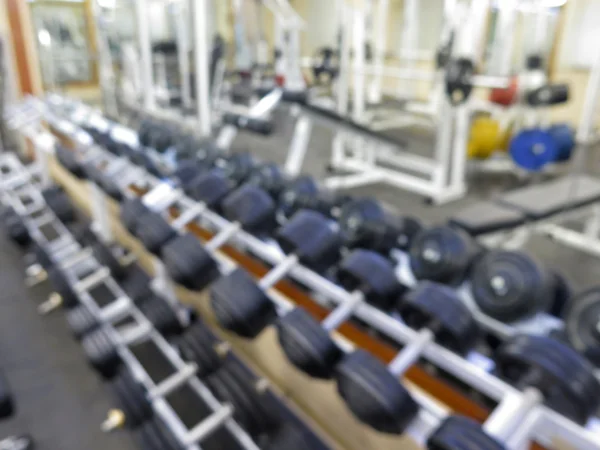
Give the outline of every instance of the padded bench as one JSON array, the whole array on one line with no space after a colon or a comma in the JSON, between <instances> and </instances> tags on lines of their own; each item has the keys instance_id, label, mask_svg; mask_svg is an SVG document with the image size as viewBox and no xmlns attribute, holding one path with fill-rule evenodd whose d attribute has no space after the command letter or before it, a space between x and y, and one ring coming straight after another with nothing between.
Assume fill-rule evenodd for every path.
<instances>
[{"instance_id":1,"label":"padded bench","mask_svg":"<svg viewBox=\"0 0 600 450\"><path fill-rule=\"evenodd\" d=\"M528 186L511 191L499 197L489 201L475 203L459 211L449 219L449 224L462 228L473 236L491 233L520 226L528 221L542 220L564 211L568 211L589 205L600 200L600 180L588 175L569 176L536 185Z\"/></svg>"},{"instance_id":2,"label":"padded bench","mask_svg":"<svg viewBox=\"0 0 600 450\"><path fill-rule=\"evenodd\" d=\"M527 219L523 213L488 201L483 201L471 205L458 211L449 220L450 225L460 227L473 236L477 236L517 227L524 224Z\"/></svg>"},{"instance_id":3,"label":"padded bench","mask_svg":"<svg viewBox=\"0 0 600 450\"><path fill-rule=\"evenodd\" d=\"M567 176L556 180L511 191L498 198L495 202L522 212L531 220L539 220L547 218L560 212L572 210L600 201L600 180L588 175L579 175L577 176Z\"/></svg>"}]
</instances>

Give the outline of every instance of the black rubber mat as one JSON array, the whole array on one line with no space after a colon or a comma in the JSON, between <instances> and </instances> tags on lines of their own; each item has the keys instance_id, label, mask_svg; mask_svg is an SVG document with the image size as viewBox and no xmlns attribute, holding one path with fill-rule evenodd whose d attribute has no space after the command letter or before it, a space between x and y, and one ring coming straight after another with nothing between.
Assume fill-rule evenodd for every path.
<instances>
[{"instance_id":1,"label":"black rubber mat","mask_svg":"<svg viewBox=\"0 0 600 450\"><path fill-rule=\"evenodd\" d=\"M137 448L130 434L122 432L107 435L100 431L100 424L112 405L108 389L86 364L80 347L71 337L61 311L42 319L36 312L36 307L50 293L48 284L27 290L23 282L23 253L0 235L0 365L5 371L15 397L16 415L11 419L0 421L0 439L13 434L29 433L35 440L37 450L128 450Z\"/></svg>"}]
</instances>

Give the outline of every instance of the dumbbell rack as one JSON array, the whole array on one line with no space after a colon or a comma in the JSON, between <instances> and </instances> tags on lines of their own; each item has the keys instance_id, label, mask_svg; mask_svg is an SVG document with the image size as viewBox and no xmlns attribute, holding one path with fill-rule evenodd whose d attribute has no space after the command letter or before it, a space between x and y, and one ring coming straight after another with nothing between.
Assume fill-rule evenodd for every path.
<instances>
[{"instance_id":1,"label":"dumbbell rack","mask_svg":"<svg viewBox=\"0 0 600 450\"><path fill-rule=\"evenodd\" d=\"M152 406L156 415L162 419L182 445L191 450L197 450L201 448L197 443L221 426L225 427L244 449L259 450L258 444L232 418L233 406L221 404L195 374L194 368L180 358L176 351L154 327L110 275L108 269L100 265L93 257L91 251L82 248L67 229L45 205L44 199L35 184L35 178L18 160L14 154L0 154L0 185L3 204L14 208L21 218L33 240L47 251L54 263L63 270L70 284L75 290L81 304L89 309L110 336L120 357L131 372L147 391L155 393ZM191 429L187 428L161 393L168 386L186 381L188 385L214 412ZM131 344L150 341L156 346L176 370L175 374L158 384L154 383L150 376L129 348ZM89 292L93 289L102 283L109 289L116 299L101 309ZM106 320L107 317L128 316L135 321L135 326L130 327L124 332L117 329ZM57 235L56 239L48 240L42 231L41 226L52 226ZM76 267L83 265L94 272L83 279L78 279ZM36 212L44 212L39 218L30 218ZM23 201L24 197L32 201L26 206Z\"/></svg>"},{"instance_id":2,"label":"dumbbell rack","mask_svg":"<svg viewBox=\"0 0 600 450\"><path fill-rule=\"evenodd\" d=\"M514 388L473 363L464 359L435 343L425 345L423 357L442 369L494 400L500 402L507 397L517 397L521 394ZM600 447L592 429L586 429L545 407L540 407L537 413L536 418L524 432L524 436L543 444L549 445L548 429L553 431L553 437L559 437L577 447L584 449L595 449ZM363 302L353 312L357 318L375 328L401 345L406 345L415 339L417 332L408 327L398 320ZM330 306L330 301L337 305L351 300L351 294L318 274L300 265L296 265L287 275L323 295L313 296L314 300L324 306ZM243 231L238 231L228 243L248 250L270 264L276 265L285 257L278 250ZM203 225L219 230L231 225L229 221L205 208L198 216ZM181 214L192 208L198 210L202 206L183 195L178 201L178 205L181 209ZM92 154L103 153L106 161L116 160L117 157L93 145L86 153ZM144 186L151 189L161 182L147 173L141 181ZM428 405L436 422L445 414ZM60 123L60 119L45 117L51 123ZM422 443L423 436L414 436Z\"/></svg>"}]
</instances>

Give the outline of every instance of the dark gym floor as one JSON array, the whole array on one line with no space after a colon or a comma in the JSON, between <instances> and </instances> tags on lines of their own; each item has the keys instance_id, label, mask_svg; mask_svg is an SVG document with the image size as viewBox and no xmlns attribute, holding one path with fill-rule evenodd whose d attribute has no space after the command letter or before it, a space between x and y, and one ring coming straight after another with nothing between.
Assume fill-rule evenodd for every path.
<instances>
[{"instance_id":1,"label":"dark gym floor","mask_svg":"<svg viewBox=\"0 0 600 450\"><path fill-rule=\"evenodd\" d=\"M50 286L46 283L32 289L26 288L23 282L24 267L22 251L0 234L0 367L5 373L13 393L17 412L14 417L0 422L0 440L10 435L28 433L34 438L37 450L128 450L137 448L128 432L119 432L108 435L100 432L100 424L112 405L108 389L99 378L87 365L79 345L71 336L61 311L43 318L38 315L36 308L50 294Z\"/></svg>"}]
</instances>

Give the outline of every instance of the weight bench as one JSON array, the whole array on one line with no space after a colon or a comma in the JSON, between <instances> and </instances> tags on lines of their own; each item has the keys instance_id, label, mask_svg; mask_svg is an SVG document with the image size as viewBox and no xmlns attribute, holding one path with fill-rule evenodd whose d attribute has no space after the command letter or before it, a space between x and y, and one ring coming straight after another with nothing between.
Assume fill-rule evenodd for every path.
<instances>
[{"instance_id":1,"label":"weight bench","mask_svg":"<svg viewBox=\"0 0 600 450\"><path fill-rule=\"evenodd\" d=\"M561 213L570 213L600 202L600 180L588 175L579 175L565 177L540 184L517 189L506 193L494 199L473 204L459 211L448 220L451 225L462 228L473 236L480 236L521 229L527 224L531 230L547 234L568 244L584 249L588 246L600 248L597 229L592 233L585 234L571 230L549 223L554 217Z\"/></svg>"}]
</instances>

